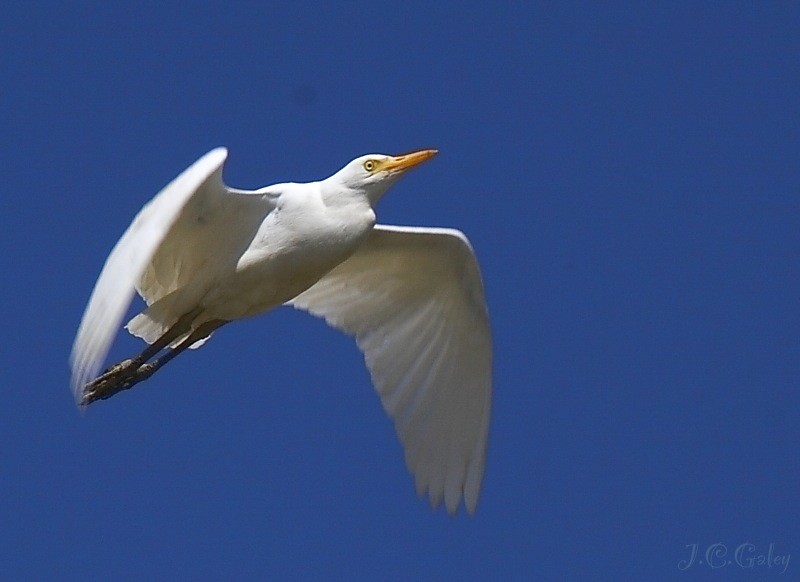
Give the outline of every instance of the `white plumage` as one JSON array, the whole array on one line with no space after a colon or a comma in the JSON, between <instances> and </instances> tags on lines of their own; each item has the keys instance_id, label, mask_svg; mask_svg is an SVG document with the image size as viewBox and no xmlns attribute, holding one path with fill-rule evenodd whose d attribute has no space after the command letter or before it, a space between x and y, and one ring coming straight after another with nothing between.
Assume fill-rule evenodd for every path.
<instances>
[{"instance_id":1,"label":"white plumage","mask_svg":"<svg viewBox=\"0 0 800 582\"><path fill-rule=\"evenodd\" d=\"M457 230L375 225L374 205L401 174L437 153L430 149L395 157L375 154L357 158L326 180L305 184L279 184L249 192L225 187L221 176L227 152L221 148L209 152L175 179L141 210L107 259L84 314L71 354L73 392L80 405L108 397L148 377L154 370L145 370L145 359L125 361L95 381L135 290L149 306L127 324L130 332L152 344L161 338L173 349L172 357L187 347L199 347L216 327L233 320L255 315L285 303L324 318L331 326L356 337L385 410L394 420L419 495L427 491L433 507L444 500L449 512L455 513L462 497L470 514L475 511L484 470L491 397L491 337L480 272L468 239Z\"/></svg>"}]
</instances>

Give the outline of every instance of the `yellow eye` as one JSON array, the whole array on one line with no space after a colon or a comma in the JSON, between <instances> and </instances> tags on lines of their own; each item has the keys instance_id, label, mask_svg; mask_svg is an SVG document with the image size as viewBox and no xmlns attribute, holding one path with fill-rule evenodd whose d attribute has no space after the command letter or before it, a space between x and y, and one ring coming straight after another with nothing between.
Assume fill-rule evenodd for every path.
<instances>
[{"instance_id":1,"label":"yellow eye","mask_svg":"<svg viewBox=\"0 0 800 582\"><path fill-rule=\"evenodd\" d=\"M371 172L375 170L376 166L376 165L375 161L370 159L364 162L363 166L366 171Z\"/></svg>"}]
</instances>

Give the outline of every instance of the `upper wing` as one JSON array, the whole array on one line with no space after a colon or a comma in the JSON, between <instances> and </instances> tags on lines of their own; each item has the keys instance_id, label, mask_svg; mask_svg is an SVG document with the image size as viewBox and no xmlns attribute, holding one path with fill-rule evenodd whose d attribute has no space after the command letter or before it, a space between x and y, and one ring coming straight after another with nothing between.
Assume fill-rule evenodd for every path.
<instances>
[{"instance_id":1,"label":"upper wing","mask_svg":"<svg viewBox=\"0 0 800 582\"><path fill-rule=\"evenodd\" d=\"M467 238L457 230L384 226L378 225L362 248L289 304L324 318L331 325L356 337L385 410L394 419L396 430L404 446L406 464L415 477L418 494L428 491L432 505L438 505L443 496L449 512L454 514L463 495L469 513L476 509L484 468L491 399L491 336L480 271Z\"/></svg>"},{"instance_id":2,"label":"upper wing","mask_svg":"<svg viewBox=\"0 0 800 582\"><path fill-rule=\"evenodd\" d=\"M71 385L76 401L80 401L80 391L83 385L97 375L109 350L124 314L151 260L192 197L210 198L226 192L221 175L227 152L225 148L217 148L203 156L170 183L146 205L141 210L110 253L97 281L83 316L71 352L72 381Z\"/></svg>"}]
</instances>

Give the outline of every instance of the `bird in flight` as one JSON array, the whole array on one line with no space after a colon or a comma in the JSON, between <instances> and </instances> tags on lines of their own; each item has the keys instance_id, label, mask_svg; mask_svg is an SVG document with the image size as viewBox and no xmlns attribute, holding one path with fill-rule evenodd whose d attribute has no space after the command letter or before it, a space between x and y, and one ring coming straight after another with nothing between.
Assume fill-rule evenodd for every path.
<instances>
[{"instance_id":1,"label":"bird in flight","mask_svg":"<svg viewBox=\"0 0 800 582\"><path fill-rule=\"evenodd\" d=\"M124 391L149 377L187 348L198 348L225 324L287 305L325 319L333 327L356 338L385 411L392 417L419 495L427 493L434 508L444 500L449 513L455 513L462 500L469 513L475 512L484 471L492 387L492 351L490 329L481 276L471 245L463 233L452 229L376 225L375 206L388 189L405 173L438 153L430 148L396 156L373 154L359 157L325 180L308 183L282 183L247 192L226 186L221 176L228 150L218 147L200 158L144 206L112 250L100 274L83 315L71 352L72 390L79 407ZM148 306L126 324L127 330L148 344L139 355L121 362L98 374L136 291Z\"/></svg>"}]
</instances>

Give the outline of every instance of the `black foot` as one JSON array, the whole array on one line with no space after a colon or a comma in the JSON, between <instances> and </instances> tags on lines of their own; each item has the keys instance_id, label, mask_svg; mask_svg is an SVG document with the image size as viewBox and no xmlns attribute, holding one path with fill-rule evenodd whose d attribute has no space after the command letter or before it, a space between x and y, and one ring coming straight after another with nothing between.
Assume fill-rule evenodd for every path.
<instances>
[{"instance_id":1,"label":"black foot","mask_svg":"<svg viewBox=\"0 0 800 582\"><path fill-rule=\"evenodd\" d=\"M108 399L116 394L133 386L149 377L156 370L153 365L147 364L134 368L135 360L125 360L111 368L93 381L85 385L83 389L82 405L87 405L97 400Z\"/></svg>"}]
</instances>

